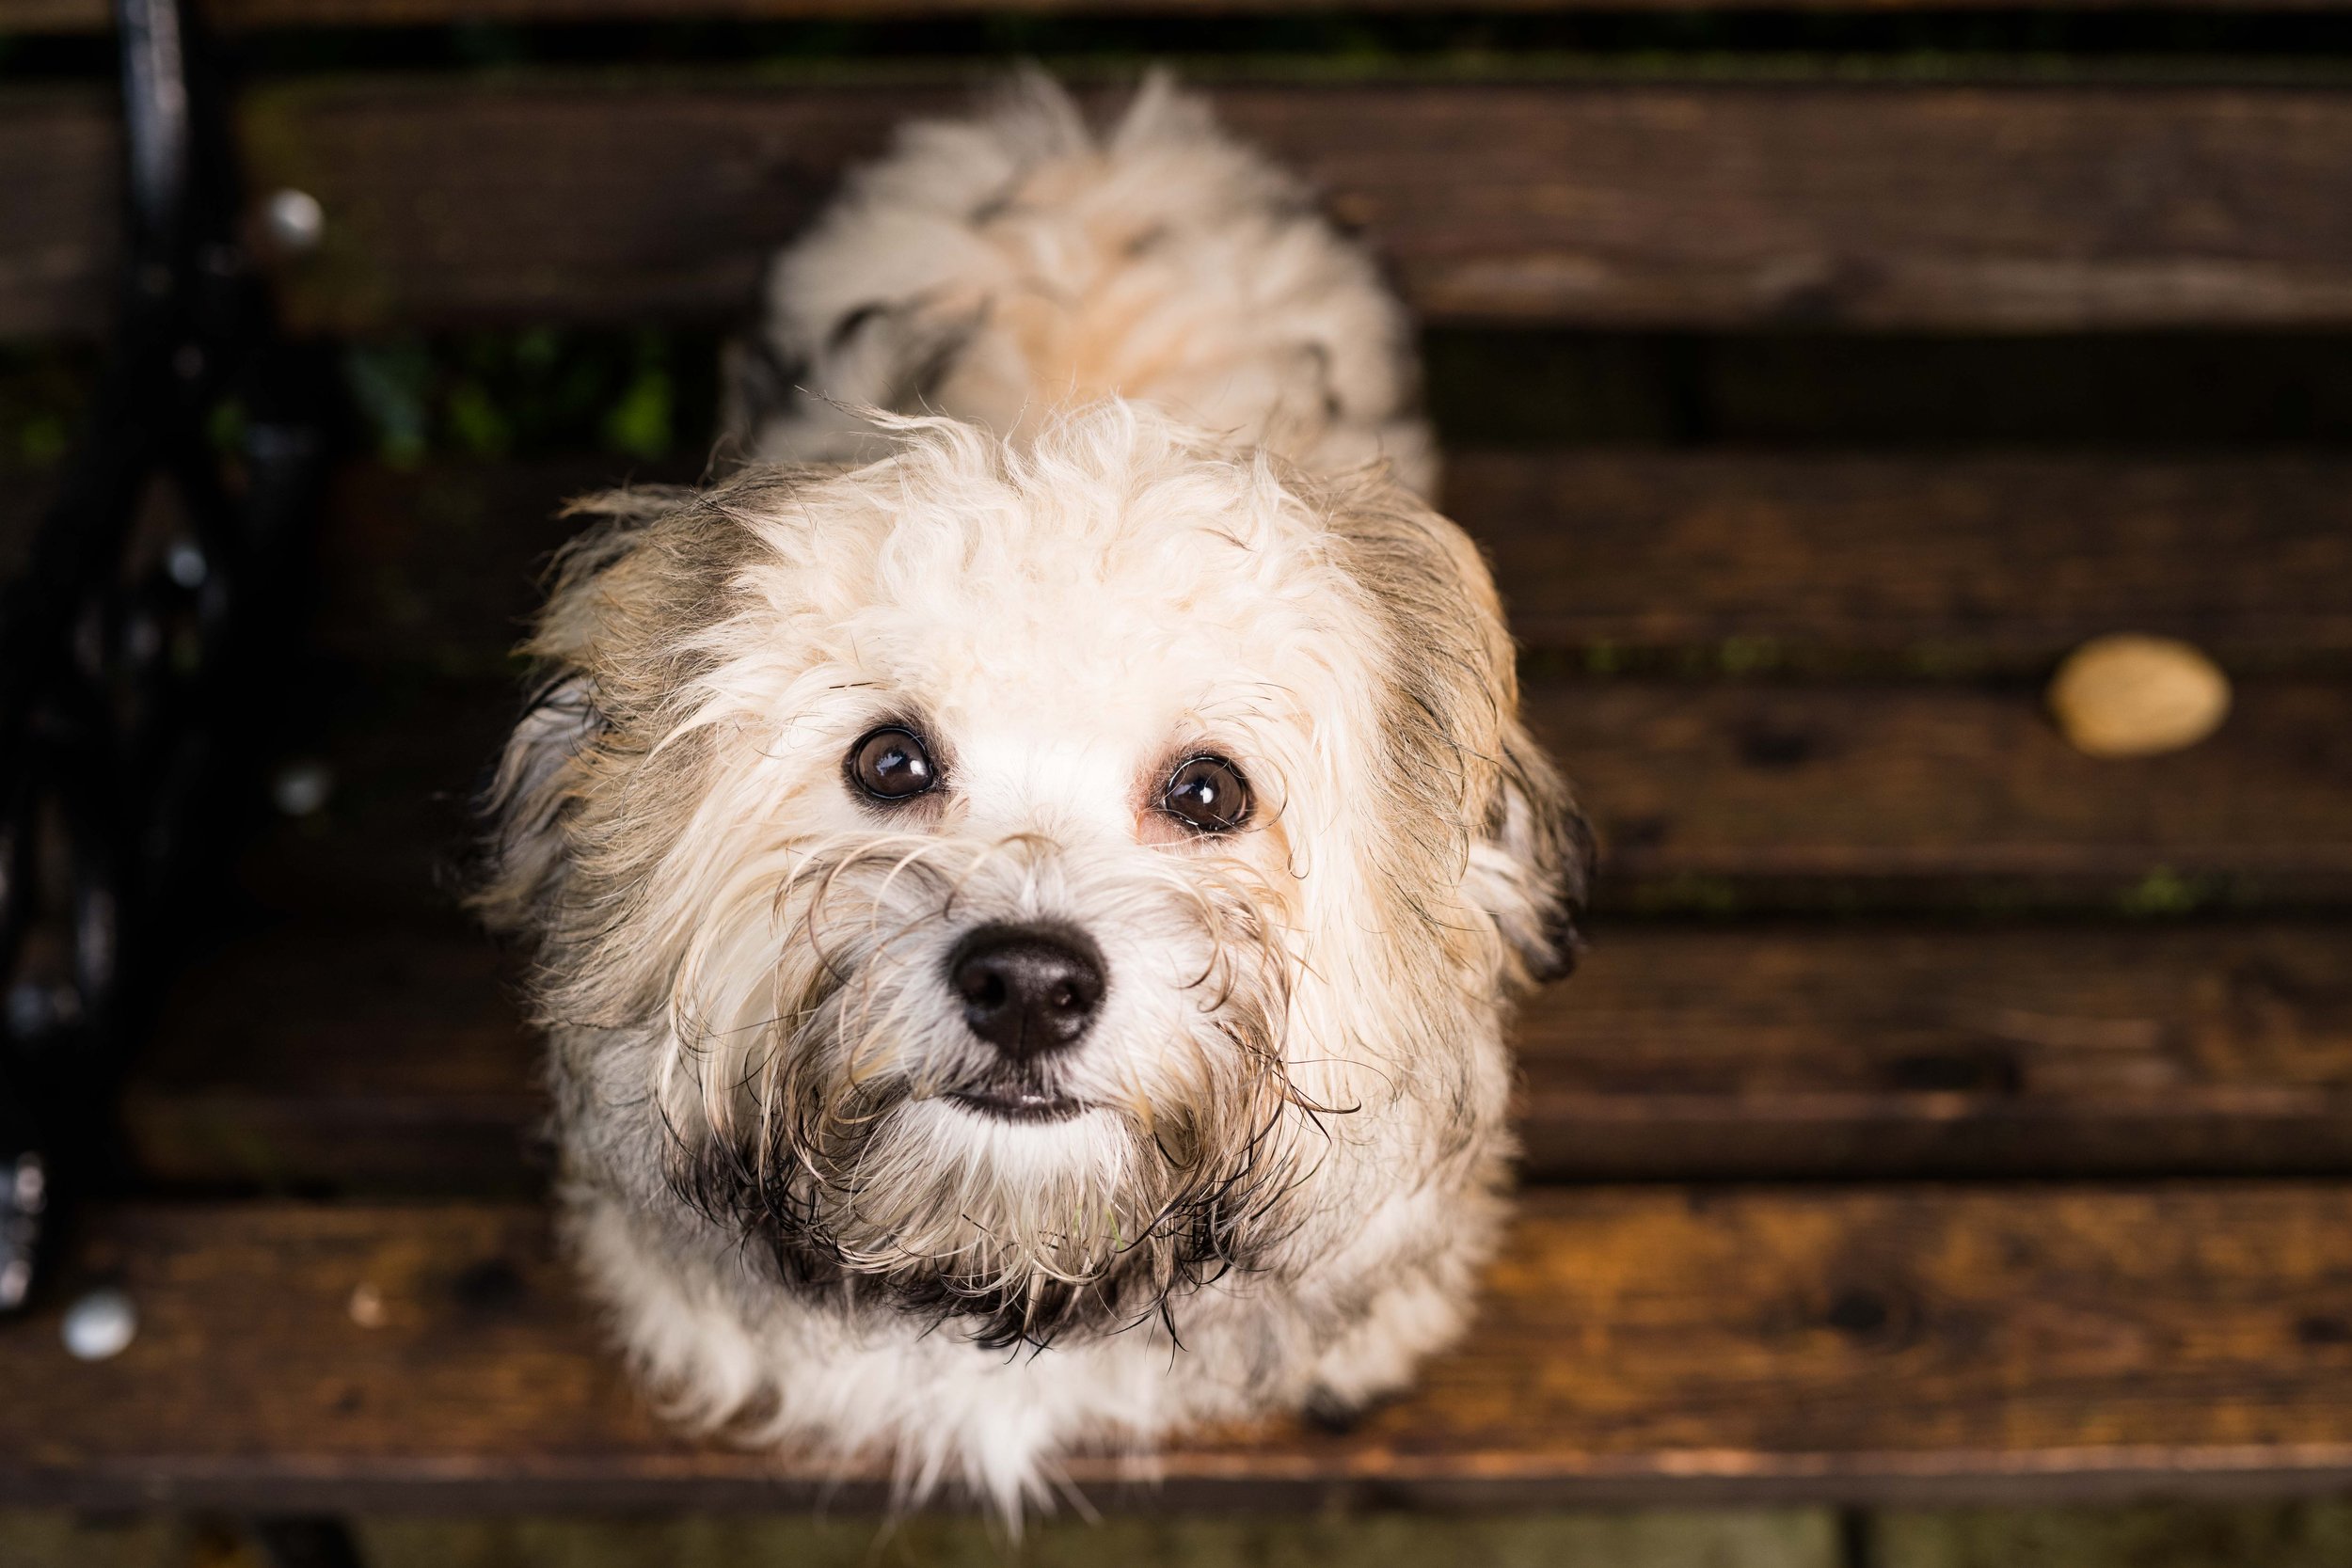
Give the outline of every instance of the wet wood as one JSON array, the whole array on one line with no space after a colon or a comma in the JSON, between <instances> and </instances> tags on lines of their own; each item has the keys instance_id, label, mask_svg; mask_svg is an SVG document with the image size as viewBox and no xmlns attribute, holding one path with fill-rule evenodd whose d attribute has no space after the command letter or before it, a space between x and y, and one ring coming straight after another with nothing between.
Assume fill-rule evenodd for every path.
<instances>
[{"instance_id":1,"label":"wet wood","mask_svg":"<svg viewBox=\"0 0 2352 1568\"><path fill-rule=\"evenodd\" d=\"M211 0L205 8L215 24L231 29L405 26L431 26L487 22L538 24L689 21L883 20L999 14L1110 17L1242 16L1294 13L1327 17L1336 8L1301 0ZM1341 10L1350 13L1509 12L1778 8L1783 0L1350 0ZM111 24L105 0L12 0L7 24L23 32L87 32ZM1804 8L1829 10L1931 8L1922 0L1800 0ZM2166 8L2224 11L2253 8L2253 0L2157 0ZM2264 8L2333 9L2342 0L2287 0L2283 6L2265 2ZM2014 0L1962 0L1962 8L2007 8ZM2102 8L2125 0L2075 0L2067 9ZM1936 0L1932 9L1954 9L1950 0Z\"/></svg>"},{"instance_id":2,"label":"wet wood","mask_svg":"<svg viewBox=\"0 0 2352 1568\"><path fill-rule=\"evenodd\" d=\"M2125 923L2103 926L1859 924L1663 927L1602 922L1576 977L1530 1005L1514 1036L1523 1073L1519 1117L1531 1174L1539 1178L1873 1177L2352 1171L2352 924Z\"/></svg>"},{"instance_id":3,"label":"wet wood","mask_svg":"<svg viewBox=\"0 0 2352 1568\"><path fill-rule=\"evenodd\" d=\"M122 1097L122 1118L141 1180L184 1190L297 1193L517 1194L535 1190L548 1171L537 1132L548 1108L536 1078L538 1042L520 1019L517 968L453 908L439 919L397 924L302 922L240 939L195 962L175 987Z\"/></svg>"},{"instance_id":4,"label":"wet wood","mask_svg":"<svg viewBox=\"0 0 2352 1568\"><path fill-rule=\"evenodd\" d=\"M2041 672L2090 636L2126 629L2184 638L2241 671L2343 658L2352 652L2352 467L2326 457L1941 456L1740 451L1470 452L1449 457L1445 505L1488 548L1523 643L1586 654L1708 651L1718 669L1876 661L1912 673Z\"/></svg>"},{"instance_id":5,"label":"wet wood","mask_svg":"<svg viewBox=\"0 0 2352 1568\"><path fill-rule=\"evenodd\" d=\"M1609 852L1599 896L1613 910L1696 912L2043 905L2146 912L2326 903L2352 893L2352 698L2333 652L2352 589L2329 464L2316 459L2106 467L2103 459L1922 460L1609 457L1468 455L1454 477L1539 659L1527 691L1531 714L1576 780ZM247 886L283 911L443 910L469 830L464 804L513 719L521 675L506 655L535 601L534 567L569 531L551 515L556 499L628 471L618 459L348 474L326 545L317 637L329 658L308 669L285 743L330 764L336 791L326 812L266 835L247 860ZM2091 760L2068 746L2043 711L2039 682L1560 676L1540 672L1645 645L1692 673L1894 658L1906 623L1922 627L1922 649L1957 668L2009 670L2131 610L2154 606L2137 625L2202 632L2247 661L2237 708L2217 736L2184 753L2135 761ZM1964 515L2045 487L2062 497L2106 491L2121 499L2065 518L2021 500L2013 523L1974 529ZM2218 549L2196 546L2199 498L2213 498ZM1902 510L1912 484L1966 499ZM1783 552L1814 564L1784 577L1771 563ZM1867 538L1880 516L1892 538L1875 549Z\"/></svg>"},{"instance_id":6,"label":"wet wood","mask_svg":"<svg viewBox=\"0 0 2352 1568\"><path fill-rule=\"evenodd\" d=\"M2352 95L2319 87L1970 86L1251 82L1216 92L1228 122L1302 172L1388 256L1412 306L1427 320L1633 327L1875 326L1945 329L2317 325L2352 322L2352 215L2336 198L2352 165ZM762 262L832 191L844 162L872 154L903 119L965 103L962 87L804 83L755 86L726 76L658 86L530 80L490 87L416 79L311 83L256 91L244 107L253 189L298 186L325 204L325 245L285 269L287 308L303 326L346 332L429 323L734 318L751 310ZM0 320L84 325L96 285L70 261L107 254L104 158L78 143L43 176L80 195L32 239L0 239ZM91 120L96 99L12 114L15 163Z\"/></svg>"},{"instance_id":7,"label":"wet wood","mask_svg":"<svg viewBox=\"0 0 2352 1568\"><path fill-rule=\"evenodd\" d=\"M2154 1188L1593 1189L1529 1195L1466 1345L1432 1362L1415 1393L1341 1436L1282 1423L1187 1441L1163 1465L1174 1498L1194 1503L1343 1498L1470 1505L1643 1497L2025 1496L2091 1491L2331 1490L2352 1476L2352 1239L2336 1185L2169 1185ZM808 1501L825 1480L812 1465L666 1435L602 1350L532 1208L314 1209L256 1205L117 1210L92 1215L79 1277L117 1279L140 1306L140 1336L118 1359L79 1365L59 1347L55 1307L0 1329L0 1499L56 1506L492 1507L775 1505ZM1118 1501L1117 1470L1098 1460L1074 1468L1099 1497Z\"/></svg>"},{"instance_id":8,"label":"wet wood","mask_svg":"<svg viewBox=\"0 0 2352 1568\"><path fill-rule=\"evenodd\" d=\"M2216 738L2184 752L2126 762L2089 759L2064 742L2033 689L1597 680L1543 683L1529 689L1530 721L1576 783L1604 842L1603 899L1609 906L1721 912L1785 905L1831 908L1887 903L2096 903L2146 910L2338 900L2352 891L2352 743L2340 738L2352 713L2352 691L2331 682L2245 682L2237 707Z\"/></svg>"},{"instance_id":9,"label":"wet wood","mask_svg":"<svg viewBox=\"0 0 2352 1568\"><path fill-rule=\"evenodd\" d=\"M1500 451L1470 450L1448 454L1444 503L1490 554L1522 644L1578 665L1708 671L2043 675L2066 651L2093 637L2125 628L2186 639L2240 673L2352 670L2352 463L2329 456L1911 455L1700 451ZM341 477L328 538L317 633L329 651L371 666L497 673L537 600L538 569L573 529L554 515L562 499L624 481L691 482L700 464L586 456L506 463L441 462L407 473L356 464ZM0 497L0 540L10 536L16 500Z\"/></svg>"},{"instance_id":10,"label":"wet wood","mask_svg":"<svg viewBox=\"0 0 2352 1568\"><path fill-rule=\"evenodd\" d=\"M1597 900L1610 913L1708 915L1955 910L1983 914L2033 910L2161 914L2342 906L2352 887L2352 684L2315 680L2245 680L2221 732L2189 752L2124 762L2086 758L2058 735L2034 688L1851 682L1788 684L1645 678L1536 681L1527 689L1531 721L1575 782L1604 849ZM268 908L305 915L445 910L470 832L466 805L517 710L520 678L351 678L306 689L304 713L325 732L301 742L333 770L336 793L322 813L266 832L243 859L243 886Z\"/></svg>"},{"instance_id":11,"label":"wet wood","mask_svg":"<svg viewBox=\"0 0 2352 1568\"><path fill-rule=\"evenodd\" d=\"M1576 977L1533 1001L1514 1030L1522 1080L1517 1117L1531 1180L2352 1173L2352 924L2306 923L2080 926L1782 925L1714 927L1602 923ZM435 1193L528 1192L544 1179L535 1039L517 1016L514 968L453 915L435 923L307 923L248 937L193 969L174 993L124 1101L133 1152L146 1178L183 1189Z\"/></svg>"},{"instance_id":12,"label":"wet wood","mask_svg":"<svg viewBox=\"0 0 2352 1568\"><path fill-rule=\"evenodd\" d=\"M2240 673L2352 671L2352 463L2330 456L1909 455L1703 451L1470 451L1448 454L1444 503L1489 553L1522 645L1574 666L1721 673L2041 676L2085 640L2123 629L2184 638ZM498 675L537 602L539 571L574 528L555 515L564 499L626 481L691 483L701 463L587 455L510 462L443 461L406 472L354 463L338 479L324 549L316 633L326 652L372 667ZM0 562L30 534L46 485L21 483L0 498Z\"/></svg>"},{"instance_id":13,"label":"wet wood","mask_svg":"<svg viewBox=\"0 0 2352 1568\"><path fill-rule=\"evenodd\" d=\"M23 337L66 330L89 332L103 325L112 308L120 251L120 141L119 116L106 99L94 93L18 87L0 95L0 191L7 191L6 222L0 224L0 336Z\"/></svg>"}]
</instances>

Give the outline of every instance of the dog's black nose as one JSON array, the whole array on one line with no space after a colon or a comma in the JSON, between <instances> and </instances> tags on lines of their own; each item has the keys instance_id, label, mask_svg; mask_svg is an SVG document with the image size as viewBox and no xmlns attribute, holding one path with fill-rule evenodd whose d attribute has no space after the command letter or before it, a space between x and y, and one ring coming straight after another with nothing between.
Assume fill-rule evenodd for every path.
<instances>
[{"instance_id":1,"label":"dog's black nose","mask_svg":"<svg viewBox=\"0 0 2352 1568\"><path fill-rule=\"evenodd\" d=\"M950 956L947 970L950 986L964 1004L964 1017L972 1032L1018 1062L1073 1046L1089 1029L1105 990L1103 962L1095 945L1081 933L1055 927L997 925L981 927L965 936Z\"/></svg>"}]
</instances>

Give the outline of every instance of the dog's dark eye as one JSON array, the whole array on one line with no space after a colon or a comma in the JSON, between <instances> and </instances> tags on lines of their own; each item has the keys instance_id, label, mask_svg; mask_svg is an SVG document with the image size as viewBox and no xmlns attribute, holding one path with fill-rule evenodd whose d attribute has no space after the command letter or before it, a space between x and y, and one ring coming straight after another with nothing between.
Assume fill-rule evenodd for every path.
<instances>
[{"instance_id":1,"label":"dog's dark eye","mask_svg":"<svg viewBox=\"0 0 2352 1568\"><path fill-rule=\"evenodd\" d=\"M919 736L900 726L887 726L869 732L856 742L848 756L848 770L851 779L866 795L883 801L900 801L930 790L938 781L933 762Z\"/></svg>"},{"instance_id":2,"label":"dog's dark eye","mask_svg":"<svg viewBox=\"0 0 2352 1568\"><path fill-rule=\"evenodd\" d=\"M1251 803L1249 785L1237 768L1231 761L1216 755L1198 755L1179 765L1168 780L1160 801L1161 808L1196 829L1215 832L1230 832L1241 826L1249 814Z\"/></svg>"}]
</instances>

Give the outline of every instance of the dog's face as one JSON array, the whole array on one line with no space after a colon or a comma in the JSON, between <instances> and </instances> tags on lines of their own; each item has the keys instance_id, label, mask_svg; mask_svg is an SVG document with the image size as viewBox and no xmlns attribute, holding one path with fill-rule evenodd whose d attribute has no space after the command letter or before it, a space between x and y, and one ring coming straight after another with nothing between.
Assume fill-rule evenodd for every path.
<instances>
[{"instance_id":1,"label":"dog's face","mask_svg":"<svg viewBox=\"0 0 2352 1568\"><path fill-rule=\"evenodd\" d=\"M548 1021L615 1051L651 1039L644 1113L663 1118L678 1196L768 1243L788 1279L961 1316L985 1343L1119 1325L1222 1268L1269 1266L1317 1204L1334 1142L1378 1142L1402 1180L1477 1134L1472 1057L1507 992L1565 958L1565 909L1581 892L1582 837L1555 778L1518 728L1509 649L1483 567L1457 531L1375 479L1333 491L1110 403L1072 420L1020 456L963 426L915 426L898 456L853 473L755 472L706 496L622 497L570 560L537 641L552 680L510 746L496 794L501 856L485 904L542 936Z\"/></svg>"}]
</instances>

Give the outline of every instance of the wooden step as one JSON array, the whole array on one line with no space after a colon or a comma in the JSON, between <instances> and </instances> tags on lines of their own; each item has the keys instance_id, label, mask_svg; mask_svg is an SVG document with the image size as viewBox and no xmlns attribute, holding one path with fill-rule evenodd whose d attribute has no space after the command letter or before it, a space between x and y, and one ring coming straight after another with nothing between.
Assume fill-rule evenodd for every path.
<instances>
[{"instance_id":1,"label":"wooden step","mask_svg":"<svg viewBox=\"0 0 2352 1568\"><path fill-rule=\"evenodd\" d=\"M1515 633L1530 647L1601 663L1610 655L1710 655L1714 670L1877 664L1910 673L2042 673L2068 649L2094 635L2126 629L2186 638L2239 671L2340 662L2352 649L2352 465L2329 456L2005 453L1918 454L1737 451L1500 452L1448 453L1443 504L1486 547L1509 600Z\"/></svg>"},{"instance_id":2,"label":"wooden step","mask_svg":"<svg viewBox=\"0 0 2352 1568\"><path fill-rule=\"evenodd\" d=\"M2324 453L2159 458L2125 453L1893 453L1697 450L1470 450L1446 454L1444 506L1486 548L1507 593L1515 634L1545 666L1690 673L2034 677L2085 639L2122 629L2186 638L2240 673L2342 673L2352 670L2352 460ZM499 676L538 597L538 569L574 528L555 515L564 499L624 483L691 483L700 458L651 463L586 454L515 461L441 461L409 471L357 461L340 472L326 526L315 634L325 651L368 668ZM0 494L0 562L21 552L47 490L35 475Z\"/></svg>"},{"instance_id":3,"label":"wooden step","mask_svg":"<svg viewBox=\"0 0 2352 1568\"><path fill-rule=\"evenodd\" d=\"M1538 13L1550 11L1778 8L1781 0L1351 0L1343 8L1296 0L211 0L206 8L215 24L230 29L425 26L490 23L542 24L689 21L874 20L963 17L1041 12L1056 16L1165 18L1299 13L1321 17L1334 13ZM9 28L27 33L85 32L102 29L111 22L105 0L10 0ZM2163 0L2168 8L2223 11L2255 8L2255 0ZM1931 8L1925 0L1869 0L1868 10ZM2065 9L2106 9L2122 0L2070 0ZM1965 0L1963 8L2010 8L2018 0ZM1852 0L1804 0L1806 9L1847 9ZM2295 10L2328 10L2340 0L2296 0ZM1951 0L1934 0L1932 9L1955 9ZM2056 0L2030 0L2039 8Z\"/></svg>"},{"instance_id":4,"label":"wooden step","mask_svg":"<svg viewBox=\"0 0 2352 1568\"><path fill-rule=\"evenodd\" d=\"M1536 998L1515 1031L1522 1079L1517 1112L1530 1180L2352 1173L2352 924L2087 926L1782 925L1719 927L1604 924L1574 980ZM198 1190L519 1193L542 1180L535 1040L517 1017L512 974L486 940L449 921L427 925L302 923L247 940L195 968L180 984L125 1099L132 1147L146 1180Z\"/></svg>"},{"instance_id":5,"label":"wooden step","mask_svg":"<svg viewBox=\"0 0 2352 1568\"><path fill-rule=\"evenodd\" d=\"M2214 741L2170 755L2119 764L2088 758L2066 744L2043 713L2039 691L1889 685L1789 686L1606 680L1532 685L1526 700L1532 725L1575 781L1603 839L1603 907L1714 910L1880 904L2167 901L2220 905L2334 901L2352 892L2352 742L2339 738L2352 712L2352 690L2328 683L2241 683L2232 719Z\"/></svg>"},{"instance_id":6,"label":"wooden step","mask_svg":"<svg viewBox=\"0 0 2352 1568\"><path fill-rule=\"evenodd\" d=\"M1214 94L1228 123L1301 172L1391 261L1409 304L1426 321L1707 329L1802 325L1984 330L2341 325L2352 320L2352 217L2337 198L2352 164L2352 93L2324 87L1766 81L1692 86L1642 80L1340 82L1237 80ZM698 80L343 78L256 88L243 105L250 188L308 190L326 211L326 244L284 273L287 309L301 326L342 333L433 323L735 319L753 309L762 264L829 196L845 163L873 154L906 118L961 108L965 87L712 76ZM0 182L25 177L55 195L0 235L0 332L87 329L103 305L117 181L106 98L14 94L0 117Z\"/></svg>"},{"instance_id":7,"label":"wooden step","mask_svg":"<svg viewBox=\"0 0 2352 1568\"><path fill-rule=\"evenodd\" d=\"M2333 1490L2352 1478L2352 1189L2335 1185L2172 1184L2144 1188L1596 1189L1529 1194L1465 1346L1431 1363L1415 1394L1339 1436L1284 1422L1191 1439L1165 1458L1169 1497L1200 1506L1360 1501L1481 1506L1624 1499L1855 1498ZM816 1466L665 1434L604 1351L549 1247L544 1215L532 1206L346 1209L233 1205L118 1209L91 1214L74 1279L118 1282L139 1307L139 1336L116 1360L76 1364L60 1347L56 1307L0 1327L0 1502L87 1507L486 1508L798 1506L828 1494L848 1507L874 1500L871 1487L833 1494ZM1073 1474L1100 1501L1133 1500L1111 1464L1081 1460Z\"/></svg>"},{"instance_id":8,"label":"wooden step","mask_svg":"<svg viewBox=\"0 0 2352 1568\"><path fill-rule=\"evenodd\" d=\"M1855 671L1932 675L2043 673L2068 648L2099 634L2130 629L2189 639L2238 672L2344 671L2352 664L2352 460L2323 453L2166 458L2113 453L1901 454L1703 450L1502 451L1470 449L1447 453L1444 506L1486 548L1507 593L1515 632L1532 652L1581 665L1627 665L1702 672ZM561 500L622 482L692 481L700 459L652 465L588 455L521 462L442 462L410 472L355 463L341 475L327 533L319 636L326 649L365 665L496 673L536 600L535 569L573 529L553 515ZM24 530L27 514L0 497L0 541Z\"/></svg>"},{"instance_id":9,"label":"wooden step","mask_svg":"<svg viewBox=\"0 0 2352 1568\"><path fill-rule=\"evenodd\" d=\"M2183 753L2130 761L2092 760L2068 747L2045 715L2038 689L1862 682L1810 684L1612 678L1532 681L1526 698L1532 722L1574 780L1604 846L1597 899L1605 911L1660 913L1959 910L1981 913L2035 909L2141 912L2336 907L2352 900L2352 683L2313 680L2240 681L2232 717L2216 737ZM445 910L468 830L464 803L513 720L520 685L512 679L426 680L405 676L329 683L305 692L296 717L326 724L326 733L288 743L322 754L338 782L326 811L268 832L245 856L245 885L272 909L310 913Z\"/></svg>"}]
</instances>

